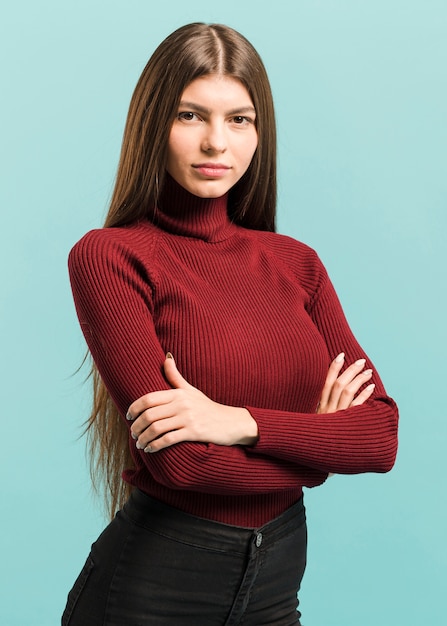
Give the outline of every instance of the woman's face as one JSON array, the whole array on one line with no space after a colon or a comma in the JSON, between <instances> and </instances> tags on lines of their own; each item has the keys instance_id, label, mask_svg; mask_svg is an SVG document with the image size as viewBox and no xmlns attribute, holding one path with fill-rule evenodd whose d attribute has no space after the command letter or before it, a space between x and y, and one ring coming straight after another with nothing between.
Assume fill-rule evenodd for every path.
<instances>
[{"instance_id":1,"label":"woman's face","mask_svg":"<svg viewBox=\"0 0 447 626\"><path fill-rule=\"evenodd\" d=\"M247 90L240 81L231 77L218 75L211 75L193 80L183 92L177 115L171 129L168 146L167 171L179 184L192 194L204 198L213 198L222 196L241 178L248 168L257 146L258 140L255 122L256 114L252 100Z\"/></svg>"}]
</instances>

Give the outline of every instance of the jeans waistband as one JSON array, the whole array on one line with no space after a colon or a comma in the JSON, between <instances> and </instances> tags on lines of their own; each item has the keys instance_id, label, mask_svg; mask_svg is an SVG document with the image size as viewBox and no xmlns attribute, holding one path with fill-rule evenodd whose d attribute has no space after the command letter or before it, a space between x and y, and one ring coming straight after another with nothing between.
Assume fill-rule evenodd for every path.
<instances>
[{"instance_id":1,"label":"jeans waistband","mask_svg":"<svg viewBox=\"0 0 447 626\"><path fill-rule=\"evenodd\" d=\"M209 549L245 554L249 543L254 540L258 548L264 550L283 537L293 532L305 522L305 509L302 497L291 507L282 514L261 527L257 528L249 528L234 526L215 521L197 517L165 504L147 495L139 489L135 489L123 508L123 513L136 524L154 533L182 542Z\"/></svg>"}]
</instances>

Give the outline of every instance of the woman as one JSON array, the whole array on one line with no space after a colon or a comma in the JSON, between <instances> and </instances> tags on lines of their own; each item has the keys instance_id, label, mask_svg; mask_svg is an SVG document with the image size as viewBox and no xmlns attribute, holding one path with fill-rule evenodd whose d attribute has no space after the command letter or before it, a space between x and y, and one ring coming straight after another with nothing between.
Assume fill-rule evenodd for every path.
<instances>
[{"instance_id":1,"label":"woman","mask_svg":"<svg viewBox=\"0 0 447 626\"><path fill-rule=\"evenodd\" d=\"M112 511L122 508L95 544L68 598L62 625L161 625L300 624L296 598L306 561L306 527L301 488L321 485L330 473L386 472L393 467L397 445L397 409L350 330L328 276L316 254L305 245L275 233L276 169L274 112L270 88L262 62L250 43L234 30L220 25L191 24L175 31L158 47L142 74L131 101L115 188L104 229L89 232L70 253L69 269L78 317L94 361L95 396L88 432L110 492Z\"/></svg>"}]
</instances>

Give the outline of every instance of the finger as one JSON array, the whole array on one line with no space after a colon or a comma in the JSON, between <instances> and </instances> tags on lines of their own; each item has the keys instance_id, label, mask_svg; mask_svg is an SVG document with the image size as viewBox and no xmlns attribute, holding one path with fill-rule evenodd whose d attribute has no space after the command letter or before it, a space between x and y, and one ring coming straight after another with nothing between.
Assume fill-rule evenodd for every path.
<instances>
[{"instance_id":1,"label":"finger","mask_svg":"<svg viewBox=\"0 0 447 626\"><path fill-rule=\"evenodd\" d=\"M149 427L142 432L136 441L136 449L144 449L158 439L173 431L179 430L183 428L181 421L176 416L155 422Z\"/></svg>"},{"instance_id":2,"label":"finger","mask_svg":"<svg viewBox=\"0 0 447 626\"><path fill-rule=\"evenodd\" d=\"M375 384L373 383L369 385L352 401L350 406L359 406L369 399L373 393L375 388Z\"/></svg>"},{"instance_id":3,"label":"finger","mask_svg":"<svg viewBox=\"0 0 447 626\"><path fill-rule=\"evenodd\" d=\"M356 377L358 376L365 365L366 359L359 359L348 367L346 369L337 379L332 386L329 400L327 404L331 412L339 409L340 398L342 394L346 394L345 390L347 386L351 384Z\"/></svg>"},{"instance_id":4,"label":"finger","mask_svg":"<svg viewBox=\"0 0 447 626\"><path fill-rule=\"evenodd\" d=\"M365 367L366 359L363 358L356 361L347 367L343 373L339 377L337 383L343 387L350 383Z\"/></svg>"},{"instance_id":5,"label":"finger","mask_svg":"<svg viewBox=\"0 0 447 626\"><path fill-rule=\"evenodd\" d=\"M181 442L190 440L185 429L181 428L182 429L172 430L164 435L152 441L145 446L144 451L146 453L155 453L161 450Z\"/></svg>"},{"instance_id":6,"label":"finger","mask_svg":"<svg viewBox=\"0 0 447 626\"><path fill-rule=\"evenodd\" d=\"M175 414L175 409L173 403L167 403L151 407L140 414L133 422L130 430L133 438L136 439L140 436L142 432L151 427L155 422L173 417Z\"/></svg>"},{"instance_id":7,"label":"finger","mask_svg":"<svg viewBox=\"0 0 447 626\"><path fill-rule=\"evenodd\" d=\"M345 386L341 393L338 401L337 410L345 409L349 407L359 391L363 385L369 381L372 376L372 370L368 369L358 374L349 384Z\"/></svg>"},{"instance_id":8,"label":"finger","mask_svg":"<svg viewBox=\"0 0 447 626\"><path fill-rule=\"evenodd\" d=\"M178 370L174 359L171 353L168 352L164 364L164 370L167 381L175 388L180 389L187 389L192 387L182 376Z\"/></svg>"},{"instance_id":9,"label":"finger","mask_svg":"<svg viewBox=\"0 0 447 626\"><path fill-rule=\"evenodd\" d=\"M171 403L174 398L172 389L150 392L142 396L136 400L130 405L125 418L129 420L134 420L141 414L148 409L159 405Z\"/></svg>"},{"instance_id":10,"label":"finger","mask_svg":"<svg viewBox=\"0 0 447 626\"><path fill-rule=\"evenodd\" d=\"M331 392L332 387L339 373L343 366L345 357L344 353L340 353L332 362L329 368L325 383L322 392L320 400L320 407L323 407L327 405Z\"/></svg>"}]
</instances>

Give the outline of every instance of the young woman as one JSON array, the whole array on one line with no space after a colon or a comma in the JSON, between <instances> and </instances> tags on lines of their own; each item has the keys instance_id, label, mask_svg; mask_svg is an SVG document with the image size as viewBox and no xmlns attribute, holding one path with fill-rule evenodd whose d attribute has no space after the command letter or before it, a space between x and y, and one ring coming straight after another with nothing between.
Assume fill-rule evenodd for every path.
<instances>
[{"instance_id":1,"label":"young woman","mask_svg":"<svg viewBox=\"0 0 447 626\"><path fill-rule=\"evenodd\" d=\"M397 444L397 409L350 330L327 273L313 249L275 232L276 170L275 122L271 92L263 64L248 40L223 25L190 24L174 32L158 47L142 74L131 101L114 192L105 228L89 232L70 252L69 267L76 308L94 363L94 404L89 426L92 448L109 490L112 512L120 510L95 544L68 598L62 622L63 626L221 625L299 624L297 595L306 562L306 524L301 489L322 484L330 473L386 472L393 466Z\"/></svg>"}]
</instances>

